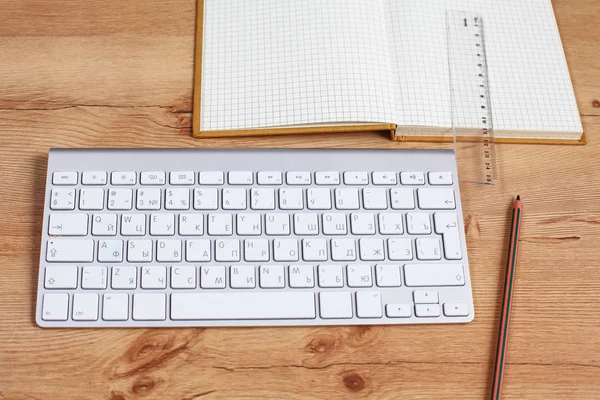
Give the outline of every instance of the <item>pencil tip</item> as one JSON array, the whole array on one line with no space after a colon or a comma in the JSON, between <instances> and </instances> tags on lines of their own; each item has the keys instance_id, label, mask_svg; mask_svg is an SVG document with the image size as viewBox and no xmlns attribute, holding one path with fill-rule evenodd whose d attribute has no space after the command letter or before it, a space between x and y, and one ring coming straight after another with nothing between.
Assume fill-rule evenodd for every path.
<instances>
[{"instance_id":1,"label":"pencil tip","mask_svg":"<svg viewBox=\"0 0 600 400\"><path fill-rule=\"evenodd\" d=\"M520 202L520 195L517 195L516 200L519 200Z\"/></svg>"}]
</instances>

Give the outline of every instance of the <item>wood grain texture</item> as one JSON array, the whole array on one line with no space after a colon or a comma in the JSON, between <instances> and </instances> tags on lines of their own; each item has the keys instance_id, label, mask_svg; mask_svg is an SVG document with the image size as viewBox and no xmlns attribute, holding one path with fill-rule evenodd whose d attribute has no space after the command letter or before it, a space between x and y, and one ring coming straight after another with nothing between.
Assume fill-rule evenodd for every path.
<instances>
[{"instance_id":1,"label":"wood grain texture","mask_svg":"<svg viewBox=\"0 0 600 400\"><path fill-rule=\"evenodd\" d=\"M553 1L588 142L583 146L497 145L500 183L491 189L463 183L461 187L476 311L473 323L457 326L358 327L314 328L59 330L38 329L33 319L47 151L52 147L374 147L385 148L438 147L447 145L396 143L383 134L349 134L341 142L339 134L261 138L191 139L191 119L195 0L70 1L66 0L3 0L0 11L0 180L4 185L0 193L0 399L215 399L219 398L482 399L489 396L508 231L508 218L514 194L522 194L524 212L504 391L505 399L598 399L600 388L600 290L598 252L600 244L600 35L600 3L596 0L561 0ZM468 163L459 166L468 172Z\"/></svg>"}]
</instances>

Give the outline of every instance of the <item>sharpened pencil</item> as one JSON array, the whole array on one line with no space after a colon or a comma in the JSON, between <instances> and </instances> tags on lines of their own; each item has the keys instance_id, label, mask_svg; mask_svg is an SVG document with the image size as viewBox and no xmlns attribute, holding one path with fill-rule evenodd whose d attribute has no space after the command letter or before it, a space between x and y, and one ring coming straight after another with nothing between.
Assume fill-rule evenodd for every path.
<instances>
[{"instance_id":1,"label":"sharpened pencil","mask_svg":"<svg viewBox=\"0 0 600 400\"><path fill-rule=\"evenodd\" d=\"M520 226L522 214L522 207L519 195L517 196L513 206L506 268L506 272L503 295L497 347L491 399L496 400L501 399L502 393L503 378L505 370L511 307L512 303L512 297L515 275L518 245L518 239L520 231Z\"/></svg>"}]
</instances>

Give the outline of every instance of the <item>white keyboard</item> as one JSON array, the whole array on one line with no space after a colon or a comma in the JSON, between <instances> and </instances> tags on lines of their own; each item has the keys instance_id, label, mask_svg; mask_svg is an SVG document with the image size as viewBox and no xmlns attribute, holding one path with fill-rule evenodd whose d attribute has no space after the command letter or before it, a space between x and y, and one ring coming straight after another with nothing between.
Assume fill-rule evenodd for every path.
<instances>
[{"instance_id":1,"label":"white keyboard","mask_svg":"<svg viewBox=\"0 0 600 400\"><path fill-rule=\"evenodd\" d=\"M39 275L36 320L41 327L132 327L401 324L469 322L474 316L470 278L454 152L442 150L257 150L160 150L51 150L49 155Z\"/></svg>"}]
</instances>

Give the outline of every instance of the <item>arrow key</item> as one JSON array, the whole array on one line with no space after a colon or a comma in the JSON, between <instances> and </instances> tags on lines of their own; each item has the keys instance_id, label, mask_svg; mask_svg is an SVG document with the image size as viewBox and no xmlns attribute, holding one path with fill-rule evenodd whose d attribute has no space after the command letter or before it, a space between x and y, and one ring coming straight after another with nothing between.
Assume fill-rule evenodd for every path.
<instances>
[{"instance_id":1,"label":"arrow key","mask_svg":"<svg viewBox=\"0 0 600 400\"><path fill-rule=\"evenodd\" d=\"M438 294L436 291L428 290L417 290L413 292L414 299L414 303L417 304L437 304L439 300L438 299Z\"/></svg>"}]
</instances>

